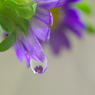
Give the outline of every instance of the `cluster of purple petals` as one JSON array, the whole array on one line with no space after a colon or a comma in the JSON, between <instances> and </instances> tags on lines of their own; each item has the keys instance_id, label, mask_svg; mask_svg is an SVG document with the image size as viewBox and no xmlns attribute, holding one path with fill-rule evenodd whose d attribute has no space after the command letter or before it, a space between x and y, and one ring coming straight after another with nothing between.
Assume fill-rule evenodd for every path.
<instances>
[{"instance_id":1,"label":"cluster of purple petals","mask_svg":"<svg viewBox=\"0 0 95 95\"><path fill-rule=\"evenodd\" d=\"M26 36L22 33L20 33L21 37L20 38L18 37L18 38L14 46L16 53L17 56L21 63L23 59L25 59L27 64L27 67L30 67L30 60L33 59L41 62L45 62L43 61L47 58L46 57L44 53L43 49L39 41L37 40L39 39L47 43L50 37L50 29L47 24L53 25L51 24L53 24L53 20L51 12L48 10L54 7L58 7L63 5L65 2L65 0L33 0L38 4L35 15L34 16L30 21L29 35L27 36ZM20 35L16 35L18 36L19 36Z\"/></svg>"},{"instance_id":2,"label":"cluster of purple petals","mask_svg":"<svg viewBox=\"0 0 95 95\"><path fill-rule=\"evenodd\" d=\"M60 24L57 29L53 30L51 33L50 45L55 54L59 54L61 48L65 47L66 46L68 48L70 48L71 44L70 46L70 41L68 37L66 36L68 36L68 32L73 32L75 34L80 38L83 36L84 32L84 31L86 28L84 22L82 21L81 14L80 10L73 8L73 6L71 4L77 3L82 0L67 0L67 1L61 8L61 9L64 13L63 16L64 14L62 21L61 20ZM68 31L69 30L71 31Z\"/></svg>"},{"instance_id":3,"label":"cluster of purple petals","mask_svg":"<svg viewBox=\"0 0 95 95\"><path fill-rule=\"evenodd\" d=\"M40 73L44 72L43 71L43 67L41 66L37 66L34 68L35 72Z\"/></svg>"}]
</instances>

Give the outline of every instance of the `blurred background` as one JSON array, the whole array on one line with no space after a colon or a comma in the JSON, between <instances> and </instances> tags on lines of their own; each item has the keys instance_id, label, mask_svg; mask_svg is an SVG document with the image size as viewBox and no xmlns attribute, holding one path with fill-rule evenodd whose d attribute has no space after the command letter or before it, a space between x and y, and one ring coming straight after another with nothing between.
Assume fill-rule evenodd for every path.
<instances>
[{"instance_id":1,"label":"blurred background","mask_svg":"<svg viewBox=\"0 0 95 95\"><path fill-rule=\"evenodd\" d=\"M49 67L46 73L45 73L41 75L34 75L30 68L26 68L26 65L24 61L24 63L20 63L16 57L15 53L13 49L11 49L5 52L1 52L0 55L0 95L95 95L95 43L95 34L90 34L85 32L84 38L80 40L74 35L72 34L68 35L71 40L72 47L70 50L64 49L59 56L56 56L52 53L50 48L49 45L44 46L44 49L47 56ZM84 18L87 18L95 27L95 9L94 11L95 5L95 0L84 0L87 1L89 3L93 10L93 15L89 16L85 15Z\"/></svg>"}]
</instances>

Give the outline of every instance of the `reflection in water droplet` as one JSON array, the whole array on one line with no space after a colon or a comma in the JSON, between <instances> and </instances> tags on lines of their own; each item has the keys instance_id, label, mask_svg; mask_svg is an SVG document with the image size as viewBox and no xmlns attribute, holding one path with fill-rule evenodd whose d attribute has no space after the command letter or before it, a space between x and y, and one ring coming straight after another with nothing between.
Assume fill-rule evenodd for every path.
<instances>
[{"instance_id":1,"label":"reflection in water droplet","mask_svg":"<svg viewBox=\"0 0 95 95\"><path fill-rule=\"evenodd\" d=\"M44 71L46 71L48 66L47 63L47 58L44 62L40 62L33 59L31 59L30 64L30 66L32 70L35 74L42 74L46 72Z\"/></svg>"}]
</instances>

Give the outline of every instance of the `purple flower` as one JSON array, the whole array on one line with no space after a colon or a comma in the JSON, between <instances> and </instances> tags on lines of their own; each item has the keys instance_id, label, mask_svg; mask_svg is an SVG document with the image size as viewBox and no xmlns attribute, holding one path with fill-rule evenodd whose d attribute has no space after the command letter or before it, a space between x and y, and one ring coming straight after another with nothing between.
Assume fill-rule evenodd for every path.
<instances>
[{"instance_id":1,"label":"purple flower","mask_svg":"<svg viewBox=\"0 0 95 95\"><path fill-rule=\"evenodd\" d=\"M47 60L43 61L45 62L39 62L33 59L31 61L31 68L34 73L40 75L38 74L43 74L45 71L46 73L47 67L48 69Z\"/></svg>"},{"instance_id":2,"label":"purple flower","mask_svg":"<svg viewBox=\"0 0 95 95\"><path fill-rule=\"evenodd\" d=\"M35 0L33 1L37 2L38 5L37 6L36 12L33 18L30 19L30 23L29 34L30 35L26 36L21 32L18 32L17 40L14 46L16 53L17 56L20 62L22 62L23 57L26 61L27 67L30 67L31 64L31 67L33 71L35 70L37 74L38 72L37 69L41 69L41 71L39 73L42 73L46 71L47 67L47 62L46 57L45 55L42 47L38 40L39 39L47 43L49 41L50 35L50 29L47 24L48 24L52 25L53 21L52 15L50 11L48 10L54 7L56 7L60 6L64 4L65 0ZM33 62L30 64L30 60L31 62L32 60L37 61L39 64L39 62L41 63L39 67L36 63L36 65L33 65ZM43 69L40 68L42 67ZM41 65L42 64L44 65Z\"/></svg>"},{"instance_id":3,"label":"purple flower","mask_svg":"<svg viewBox=\"0 0 95 95\"><path fill-rule=\"evenodd\" d=\"M37 66L34 68L35 72L40 73L44 72L43 71L43 67L39 65L40 66Z\"/></svg>"},{"instance_id":4,"label":"purple flower","mask_svg":"<svg viewBox=\"0 0 95 95\"><path fill-rule=\"evenodd\" d=\"M71 44L70 46L70 41L67 36L68 31L69 32L72 32L78 36L80 39L83 35L83 32L86 28L84 23L81 18L81 14L80 10L76 9L72 7L72 4L77 3L82 0L67 0L67 2L62 6L58 8L54 9L55 8L51 9L52 14L53 12L54 20L54 24L51 28L51 34L50 45L54 53L57 54L60 52L61 48L67 46L65 47L70 48ZM59 15L54 15L57 13Z\"/></svg>"}]
</instances>

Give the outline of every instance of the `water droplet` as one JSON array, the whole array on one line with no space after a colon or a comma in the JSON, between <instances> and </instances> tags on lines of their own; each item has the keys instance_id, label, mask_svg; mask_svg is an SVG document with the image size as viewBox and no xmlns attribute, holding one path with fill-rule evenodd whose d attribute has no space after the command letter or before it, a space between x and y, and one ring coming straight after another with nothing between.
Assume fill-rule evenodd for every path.
<instances>
[{"instance_id":1,"label":"water droplet","mask_svg":"<svg viewBox=\"0 0 95 95\"><path fill-rule=\"evenodd\" d=\"M47 63L47 58L44 62L40 62L33 59L31 59L30 64L30 66L33 72L34 73L40 75L38 74L42 74L46 72L48 66Z\"/></svg>"}]
</instances>

